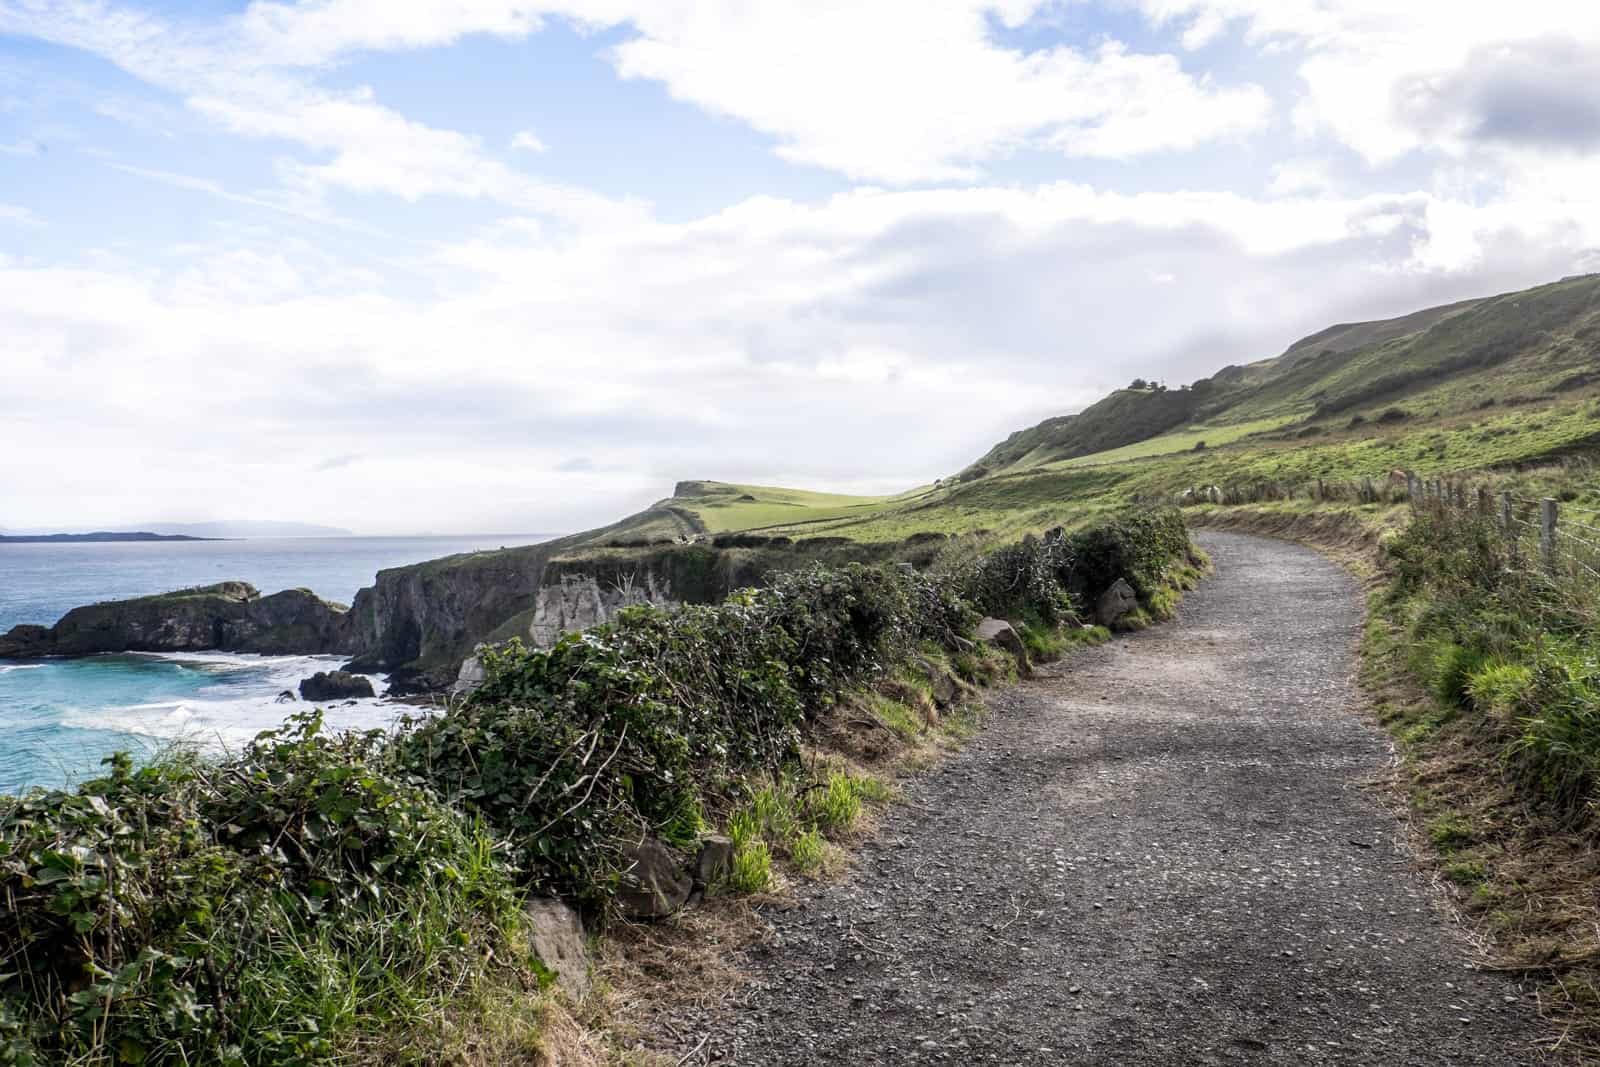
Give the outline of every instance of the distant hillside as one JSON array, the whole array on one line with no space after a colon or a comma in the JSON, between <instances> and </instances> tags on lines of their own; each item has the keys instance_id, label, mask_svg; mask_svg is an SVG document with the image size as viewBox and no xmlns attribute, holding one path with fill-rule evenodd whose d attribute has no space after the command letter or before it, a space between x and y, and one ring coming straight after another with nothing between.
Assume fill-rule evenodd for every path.
<instances>
[{"instance_id":1,"label":"distant hillside","mask_svg":"<svg viewBox=\"0 0 1600 1067\"><path fill-rule=\"evenodd\" d=\"M1600 379L1600 275L1586 275L1531 289L1423 310L1393 319L1332 326L1298 341L1277 357L1224 370L1178 390L1122 389L1078 413L1049 419L996 445L962 474L967 479L1060 462L1120 461L1288 432L1314 437L1380 419L1439 418L1497 406L1550 402Z\"/></svg>"}]
</instances>

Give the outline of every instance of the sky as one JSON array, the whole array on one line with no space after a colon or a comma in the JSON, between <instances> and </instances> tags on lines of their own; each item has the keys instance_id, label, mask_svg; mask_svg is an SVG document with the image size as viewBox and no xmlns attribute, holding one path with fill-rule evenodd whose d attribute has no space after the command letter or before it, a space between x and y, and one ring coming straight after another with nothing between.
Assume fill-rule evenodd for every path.
<instances>
[{"instance_id":1,"label":"sky","mask_svg":"<svg viewBox=\"0 0 1600 1067\"><path fill-rule=\"evenodd\" d=\"M0 527L108 528L142 521L301 520L377 533L577 530L615 520L693 477L868 493L903 489L956 471L1011 431L1083 406L1136 376L1180 383L1271 355L1314 330L1600 269L1600 3L1455 0L417 0L0 0Z\"/></svg>"}]
</instances>

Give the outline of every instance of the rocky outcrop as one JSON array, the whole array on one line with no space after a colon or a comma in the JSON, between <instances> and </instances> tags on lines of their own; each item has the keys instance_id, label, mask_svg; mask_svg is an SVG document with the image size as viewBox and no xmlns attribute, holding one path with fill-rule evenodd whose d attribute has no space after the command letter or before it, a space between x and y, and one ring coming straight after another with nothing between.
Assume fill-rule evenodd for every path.
<instances>
[{"instance_id":1,"label":"rocky outcrop","mask_svg":"<svg viewBox=\"0 0 1600 1067\"><path fill-rule=\"evenodd\" d=\"M339 653L348 651L344 607L324 601L305 589L289 590L263 597L247 582L226 582L162 594L84 606L71 610L52 627L19 626L0 638L0 658L35 658L45 656L76 656L112 652L189 652L215 650L269 654Z\"/></svg>"},{"instance_id":2,"label":"rocky outcrop","mask_svg":"<svg viewBox=\"0 0 1600 1067\"><path fill-rule=\"evenodd\" d=\"M488 552L463 554L379 572L373 586L358 591L347 619L348 642L357 653L348 668L365 672L390 672L392 691L447 687L454 679L461 663L476 646L513 617L534 609L549 558L562 547L562 541Z\"/></svg>"},{"instance_id":3,"label":"rocky outcrop","mask_svg":"<svg viewBox=\"0 0 1600 1067\"><path fill-rule=\"evenodd\" d=\"M580 916L571 908L559 900L542 898L530 901L525 908L526 925L533 953L543 967L553 973L557 986L575 1002L581 1001L591 987L591 967L584 928Z\"/></svg>"},{"instance_id":4,"label":"rocky outcrop","mask_svg":"<svg viewBox=\"0 0 1600 1067\"><path fill-rule=\"evenodd\" d=\"M1096 621L1103 626L1110 627L1116 624L1123 616L1136 609L1139 605L1137 594L1133 587L1124 579L1118 578L1098 599L1096 605Z\"/></svg>"},{"instance_id":5,"label":"rocky outcrop","mask_svg":"<svg viewBox=\"0 0 1600 1067\"><path fill-rule=\"evenodd\" d=\"M979 623L975 633L979 640L990 643L1012 655L1016 661L1019 674L1025 676L1031 673L1031 666L1026 647L1020 636L1008 621L992 618L985 618Z\"/></svg>"},{"instance_id":6,"label":"rocky outcrop","mask_svg":"<svg viewBox=\"0 0 1600 1067\"><path fill-rule=\"evenodd\" d=\"M627 866L614 899L620 913L630 919L660 918L672 914L687 902L693 888L693 880L673 851L656 839L647 837L623 850Z\"/></svg>"},{"instance_id":7,"label":"rocky outcrop","mask_svg":"<svg viewBox=\"0 0 1600 1067\"><path fill-rule=\"evenodd\" d=\"M376 695L370 680L364 676L343 671L319 672L301 681L298 686L301 698L308 701L324 701L357 698L370 698Z\"/></svg>"},{"instance_id":8,"label":"rocky outcrop","mask_svg":"<svg viewBox=\"0 0 1600 1067\"><path fill-rule=\"evenodd\" d=\"M675 603L668 581L648 568L642 572L629 571L608 587L595 574L563 573L551 584L546 584L540 589L527 633L534 644L543 647L551 646L561 634L583 629L606 622L624 607L648 603L662 605Z\"/></svg>"}]
</instances>

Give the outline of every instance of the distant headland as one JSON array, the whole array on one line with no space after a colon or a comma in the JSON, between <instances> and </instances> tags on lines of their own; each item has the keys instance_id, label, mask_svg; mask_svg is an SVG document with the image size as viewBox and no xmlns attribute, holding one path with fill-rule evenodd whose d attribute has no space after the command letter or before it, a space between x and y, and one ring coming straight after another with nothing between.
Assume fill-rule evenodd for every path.
<instances>
[{"instance_id":1,"label":"distant headland","mask_svg":"<svg viewBox=\"0 0 1600 1067\"><path fill-rule=\"evenodd\" d=\"M96 531L87 533L61 533L37 535L0 535L0 544L11 543L96 543L119 542L187 542L224 540L224 538L195 536L179 534L161 534L141 531L135 532Z\"/></svg>"}]
</instances>

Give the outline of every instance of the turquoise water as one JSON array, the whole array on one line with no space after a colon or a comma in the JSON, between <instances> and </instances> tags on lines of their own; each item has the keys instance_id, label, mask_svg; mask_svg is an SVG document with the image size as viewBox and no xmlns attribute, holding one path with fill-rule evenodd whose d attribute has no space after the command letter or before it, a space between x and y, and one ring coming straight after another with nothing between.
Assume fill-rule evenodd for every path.
<instances>
[{"instance_id":1,"label":"turquoise water","mask_svg":"<svg viewBox=\"0 0 1600 1067\"><path fill-rule=\"evenodd\" d=\"M339 657L269 657L224 653L127 654L32 662L0 661L0 794L73 783L97 772L101 760L118 749L145 755L177 740L214 750L236 748L304 704L277 703L277 696L309 674L339 665ZM51 624L72 607L96 601L126 598L228 579L243 579L267 593L300 585L345 604L382 569L466 551L534 543L548 538L545 534L434 538L302 538L237 541L97 544L0 544L0 633L19 623ZM336 728L381 728L406 708L378 700L364 700L327 709L328 724Z\"/></svg>"}]
</instances>

